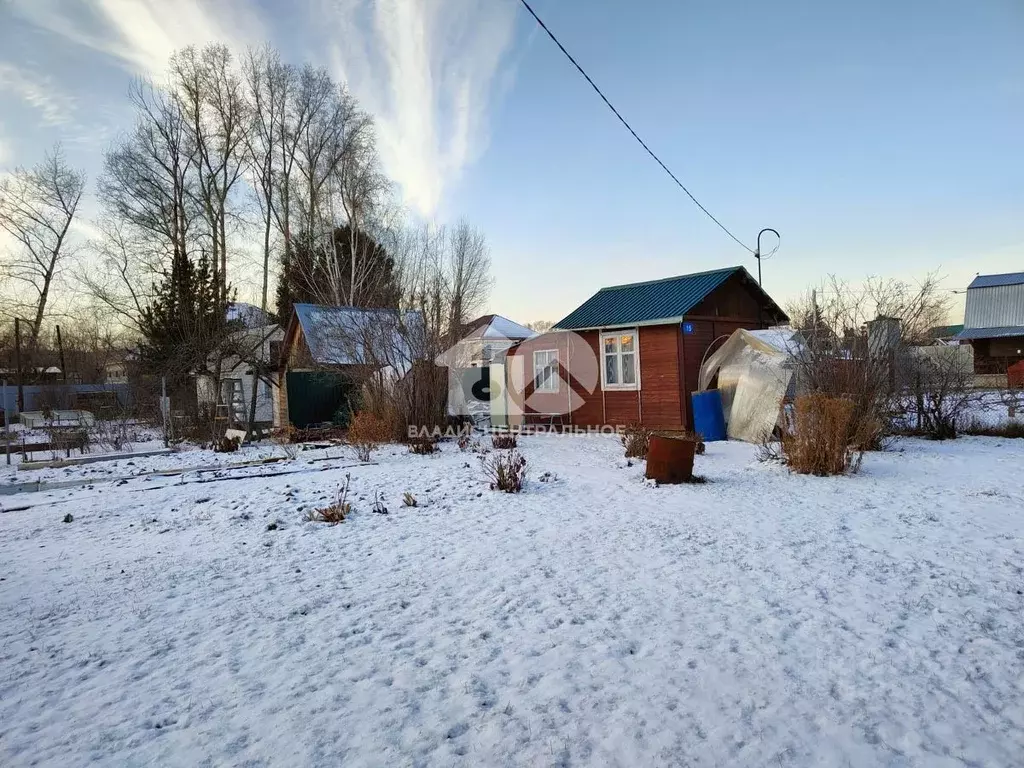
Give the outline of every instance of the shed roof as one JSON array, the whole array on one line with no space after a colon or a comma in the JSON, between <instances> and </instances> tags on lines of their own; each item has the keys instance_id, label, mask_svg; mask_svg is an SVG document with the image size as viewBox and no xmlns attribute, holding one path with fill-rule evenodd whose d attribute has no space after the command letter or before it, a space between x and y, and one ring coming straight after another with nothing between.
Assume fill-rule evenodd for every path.
<instances>
[{"instance_id":1,"label":"shed roof","mask_svg":"<svg viewBox=\"0 0 1024 768\"><path fill-rule=\"evenodd\" d=\"M520 340L533 337L536 332L501 315L492 314L482 316L466 324L464 328L463 340L472 339L499 339Z\"/></svg>"},{"instance_id":2,"label":"shed roof","mask_svg":"<svg viewBox=\"0 0 1024 768\"><path fill-rule=\"evenodd\" d=\"M421 313L414 311L402 313L394 309L341 307L307 304L294 304L294 312L314 362L324 365L349 365L382 364L403 367L418 357L415 353L415 340L424 327Z\"/></svg>"},{"instance_id":3,"label":"shed roof","mask_svg":"<svg viewBox=\"0 0 1024 768\"><path fill-rule=\"evenodd\" d=\"M956 335L958 339L966 340L1013 337L1024 337L1024 326L1004 326L1002 327L976 328L966 328Z\"/></svg>"},{"instance_id":4,"label":"shed roof","mask_svg":"<svg viewBox=\"0 0 1024 768\"><path fill-rule=\"evenodd\" d=\"M1017 272L1013 273L1008 273L988 275L977 275L968 287L969 289L1016 285L1024 284L1024 272Z\"/></svg>"},{"instance_id":5,"label":"shed roof","mask_svg":"<svg viewBox=\"0 0 1024 768\"><path fill-rule=\"evenodd\" d=\"M677 322L734 274L743 274L758 291L762 293L772 307L777 307L771 299L752 279L743 266L689 274L658 280L603 288L557 324L555 328L565 330L580 330L636 324L653 324Z\"/></svg>"}]
</instances>

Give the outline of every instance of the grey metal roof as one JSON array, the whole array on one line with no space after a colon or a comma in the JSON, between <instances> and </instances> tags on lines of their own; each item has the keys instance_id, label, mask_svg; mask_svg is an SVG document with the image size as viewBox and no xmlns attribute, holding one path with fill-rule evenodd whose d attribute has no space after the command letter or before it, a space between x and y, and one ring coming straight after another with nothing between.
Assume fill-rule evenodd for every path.
<instances>
[{"instance_id":1,"label":"grey metal roof","mask_svg":"<svg viewBox=\"0 0 1024 768\"><path fill-rule=\"evenodd\" d=\"M978 275L968 287L970 289L1024 284L1024 272L1018 272L1014 273L1010 273L987 275Z\"/></svg>"},{"instance_id":2,"label":"grey metal roof","mask_svg":"<svg viewBox=\"0 0 1024 768\"><path fill-rule=\"evenodd\" d=\"M313 360L321 365L389 365L403 372L416 359L423 357L419 350L424 325L422 314L414 311L401 314L397 310L326 306L300 303L294 305L294 310Z\"/></svg>"},{"instance_id":3,"label":"grey metal roof","mask_svg":"<svg viewBox=\"0 0 1024 768\"><path fill-rule=\"evenodd\" d=\"M1021 326L994 327L992 328L966 328L957 335L957 339L966 340L1011 337L1024 337L1024 325Z\"/></svg>"},{"instance_id":4,"label":"grey metal roof","mask_svg":"<svg viewBox=\"0 0 1024 768\"><path fill-rule=\"evenodd\" d=\"M964 325L966 329L994 328L1024 325L1024 283L1018 284L1003 284L970 288L967 292Z\"/></svg>"},{"instance_id":5,"label":"grey metal roof","mask_svg":"<svg viewBox=\"0 0 1024 768\"><path fill-rule=\"evenodd\" d=\"M676 322L734 274L741 273L750 277L743 266L728 268L685 275L659 280L603 288L566 317L554 325L562 330L579 330L640 324L651 324Z\"/></svg>"}]
</instances>

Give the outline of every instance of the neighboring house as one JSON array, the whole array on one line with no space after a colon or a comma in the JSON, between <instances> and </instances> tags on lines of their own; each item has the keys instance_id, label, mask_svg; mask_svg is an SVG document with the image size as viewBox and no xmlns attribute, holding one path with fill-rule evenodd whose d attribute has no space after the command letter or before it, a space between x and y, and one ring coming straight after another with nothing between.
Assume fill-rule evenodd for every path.
<instances>
[{"instance_id":1,"label":"neighboring house","mask_svg":"<svg viewBox=\"0 0 1024 768\"><path fill-rule=\"evenodd\" d=\"M276 323L246 328L229 335L222 349L223 358L220 363L220 392L212 375L197 376L197 400L200 405L212 409L219 405L222 411L219 415L227 415L233 427L244 428L248 423L255 379L256 385L256 405L255 422L257 426L278 428L281 424L277 394L280 387L280 348L285 332Z\"/></svg>"},{"instance_id":2,"label":"neighboring house","mask_svg":"<svg viewBox=\"0 0 1024 768\"><path fill-rule=\"evenodd\" d=\"M295 304L281 346L281 385L278 398L281 421L299 428L333 421L350 405L353 384L371 370L390 380L401 379L410 370L414 361L422 359L424 324L420 312L401 312L391 309L370 309L302 304Z\"/></svg>"},{"instance_id":3,"label":"neighboring house","mask_svg":"<svg viewBox=\"0 0 1024 768\"><path fill-rule=\"evenodd\" d=\"M492 372L499 382L503 380L505 374L503 366L509 350L524 341L538 335L535 331L500 315L491 314L480 317L464 325L461 330L461 338L451 347L435 359L436 364L449 368L448 413L454 416L470 416L475 423L482 425L490 423L496 403L476 399L469 393L474 383L482 379L489 381ZM498 407L499 413L504 413L504 408Z\"/></svg>"},{"instance_id":4,"label":"neighboring house","mask_svg":"<svg viewBox=\"0 0 1024 768\"><path fill-rule=\"evenodd\" d=\"M955 324L957 325L938 326L929 330L929 338L932 344L941 345L954 345L961 344L958 336L964 329L964 324Z\"/></svg>"},{"instance_id":5,"label":"neighboring house","mask_svg":"<svg viewBox=\"0 0 1024 768\"><path fill-rule=\"evenodd\" d=\"M990 375L997 378L1005 376L1009 367L1024 359L1024 272L977 276L968 287L967 292L964 326L956 338L970 343L974 351L974 374Z\"/></svg>"},{"instance_id":6,"label":"neighboring house","mask_svg":"<svg viewBox=\"0 0 1024 768\"><path fill-rule=\"evenodd\" d=\"M535 331L500 315L490 314L480 317L466 324L463 328L460 340L445 354L446 364L453 365L461 368L480 367L502 361L510 348L520 342L537 335Z\"/></svg>"},{"instance_id":7,"label":"neighboring house","mask_svg":"<svg viewBox=\"0 0 1024 768\"><path fill-rule=\"evenodd\" d=\"M659 280L604 288L554 326L554 331L525 341L508 354L523 363L526 421L534 421L547 415L562 414L561 423L589 426L621 426L636 423L655 428L674 429L689 428L692 423L690 394L698 389L699 371L710 347L739 329L765 328L789 321L787 315L758 285L745 268L740 266Z\"/></svg>"}]
</instances>

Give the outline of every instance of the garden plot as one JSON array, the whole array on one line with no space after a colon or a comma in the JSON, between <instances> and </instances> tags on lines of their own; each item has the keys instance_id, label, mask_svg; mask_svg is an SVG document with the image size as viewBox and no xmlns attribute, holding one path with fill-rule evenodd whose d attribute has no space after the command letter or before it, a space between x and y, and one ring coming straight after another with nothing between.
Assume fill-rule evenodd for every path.
<instances>
[{"instance_id":1,"label":"garden plot","mask_svg":"<svg viewBox=\"0 0 1024 768\"><path fill-rule=\"evenodd\" d=\"M755 460L754 446L714 443L695 465L707 484L653 488L613 438L538 436L519 439L531 476L522 495L489 491L476 456L445 443L440 454L417 457L396 446L379 450L365 467L342 451L306 453L272 466L301 472L271 475L265 468L218 468L222 476L187 473L171 480L141 471L256 459L273 449L249 449L227 456L191 451L114 467L91 486L3 498L40 505L0 518L0 765L602 765L1018 765L1024 750L1024 533L1024 441L972 437L946 443L903 440L890 452L867 455L860 476L807 478ZM348 474L352 512L339 526L304 521L308 512L331 503ZM92 465L51 471L49 478L94 477ZM406 492L418 506L401 506ZM389 513L371 511L379 499Z\"/></svg>"}]
</instances>

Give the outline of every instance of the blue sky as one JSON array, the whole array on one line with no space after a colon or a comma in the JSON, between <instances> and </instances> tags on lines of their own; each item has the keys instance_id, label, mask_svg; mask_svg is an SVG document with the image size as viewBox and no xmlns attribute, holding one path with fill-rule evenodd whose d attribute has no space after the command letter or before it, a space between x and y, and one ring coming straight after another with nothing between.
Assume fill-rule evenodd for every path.
<instances>
[{"instance_id":1,"label":"blue sky","mask_svg":"<svg viewBox=\"0 0 1024 768\"><path fill-rule=\"evenodd\" d=\"M748 244L767 225L783 233L782 248L765 266L765 287L782 303L833 273L855 281L871 274L911 278L939 268L951 289L964 287L974 273L1024 270L1024 5L1018 0L914 0L835 3L809 0L665 2L535 0L534 7L647 141L705 205ZM237 47L268 40L292 60L328 65L377 117L382 157L413 211L443 222L464 215L486 233L492 247L496 285L489 308L522 321L560 318L602 286L736 264L755 270L754 259L704 217L645 154L514 0L175 0L8 0L0 6L0 167L33 163L57 137L95 179L104 146L130 120L122 95L134 74L158 74L170 50L216 38Z\"/></svg>"}]
</instances>

